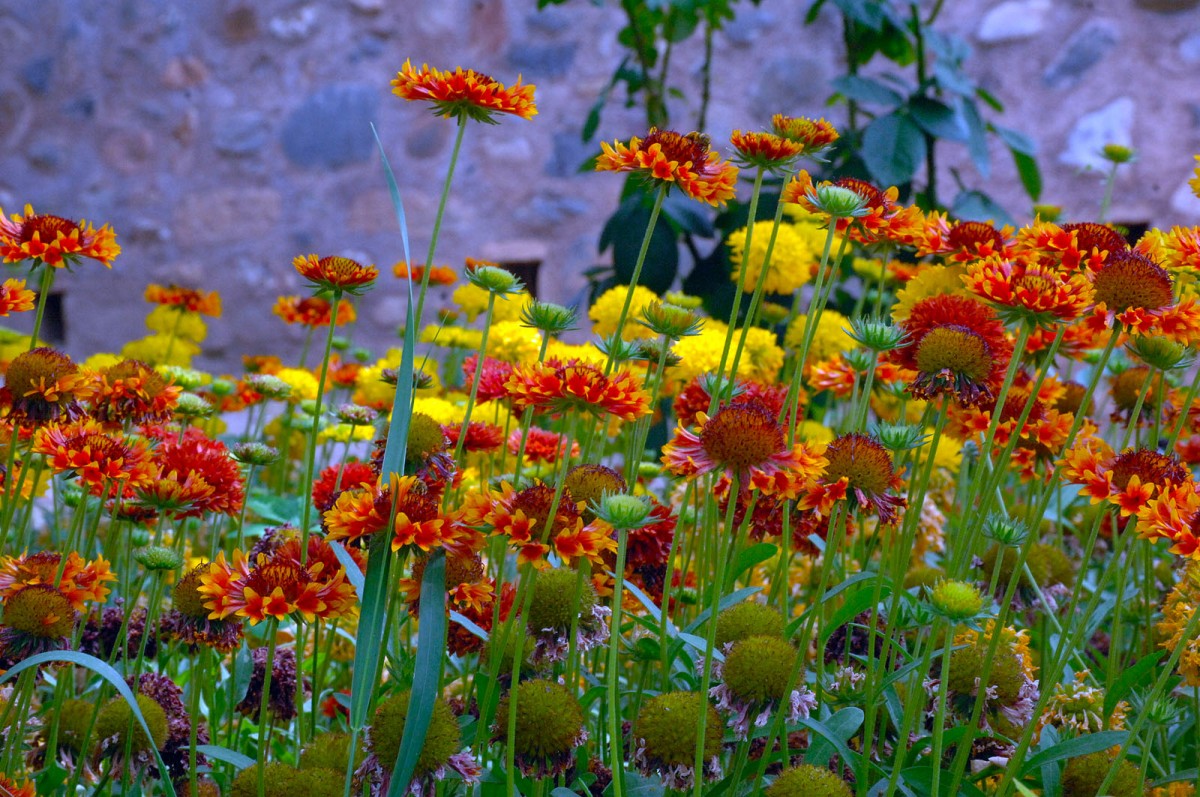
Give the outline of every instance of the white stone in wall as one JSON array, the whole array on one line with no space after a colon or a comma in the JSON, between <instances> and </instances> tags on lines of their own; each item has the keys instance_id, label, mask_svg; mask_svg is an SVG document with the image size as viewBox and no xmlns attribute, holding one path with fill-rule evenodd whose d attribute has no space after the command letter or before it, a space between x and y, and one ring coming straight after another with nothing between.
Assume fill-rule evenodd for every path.
<instances>
[{"instance_id":1,"label":"white stone in wall","mask_svg":"<svg viewBox=\"0 0 1200 797\"><path fill-rule=\"evenodd\" d=\"M1046 16L1052 5L1050 0L1008 0L999 4L984 15L977 33L977 38L983 43L998 43L1029 38L1043 31Z\"/></svg>"},{"instance_id":2,"label":"white stone in wall","mask_svg":"<svg viewBox=\"0 0 1200 797\"><path fill-rule=\"evenodd\" d=\"M1103 147L1110 144L1132 146L1132 127L1135 107L1132 98L1121 97L1093 112L1083 116L1076 122L1069 135L1066 148L1059 156L1059 162L1084 169L1107 170L1108 163L1101 154Z\"/></svg>"}]
</instances>

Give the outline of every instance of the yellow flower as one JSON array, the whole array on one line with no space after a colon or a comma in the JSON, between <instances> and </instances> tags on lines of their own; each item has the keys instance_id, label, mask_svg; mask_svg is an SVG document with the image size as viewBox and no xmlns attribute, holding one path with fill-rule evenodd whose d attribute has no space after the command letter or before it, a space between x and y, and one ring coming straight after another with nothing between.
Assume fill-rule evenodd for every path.
<instances>
[{"instance_id":1,"label":"yellow flower","mask_svg":"<svg viewBox=\"0 0 1200 797\"><path fill-rule=\"evenodd\" d=\"M468 281L457 287L452 295L453 304L471 321L484 314L487 307L489 291ZM493 321L519 321L523 307L530 298L527 292L521 291L496 300L493 310Z\"/></svg>"},{"instance_id":2,"label":"yellow flower","mask_svg":"<svg viewBox=\"0 0 1200 797\"><path fill-rule=\"evenodd\" d=\"M414 401L414 412L426 414L438 423L444 425L454 423L461 423L464 413L464 408L443 398L433 397L417 397ZM473 420L479 419L473 410Z\"/></svg>"},{"instance_id":3,"label":"yellow flower","mask_svg":"<svg viewBox=\"0 0 1200 797\"><path fill-rule=\"evenodd\" d=\"M90 356L80 365L81 369L94 373L110 367L122 361L124 358L118 354L99 352Z\"/></svg>"},{"instance_id":4,"label":"yellow flower","mask_svg":"<svg viewBox=\"0 0 1200 797\"><path fill-rule=\"evenodd\" d=\"M814 251L800 224L781 224L777 233L764 286L765 292L771 294L792 294L810 280L819 261L821 249ZM733 268L730 279L736 281L745 274L743 286L746 291L752 291L757 284L770 240L773 221L759 221L755 223L749 256L745 252L747 227L734 232L729 236L730 258Z\"/></svg>"},{"instance_id":5,"label":"yellow flower","mask_svg":"<svg viewBox=\"0 0 1200 797\"><path fill-rule=\"evenodd\" d=\"M369 442L375 439L375 430L373 426L353 426L349 424L340 423L322 428L318 433L318 442L325 442L333 441L340 442Z\"/></svg>"},{"instance_id":6,"label":"yellow flower","mask_svg":"<svg viewBox=\"0 0 1200 797\"><path fill-rule=\"evenodd\" d=\"M192 358L201 352L200 347L191 341L181 338L173 338L169 334L157 333L126 343L122 348L120 354L123 359L135 359L153 365L175 365L190 367Z\"/></svg>"},{"instance_id":7,"label":"yellow flower","mask_svg":"<svg viewBox=\"0 0 1200 797\"><path fill-rule=\"evenodd\" d=\"M603 367L607 361L606 356L596 347L588 344L582 345L568 344L555 339L550 342L547 348L547 359L557 359L564 362L573 359Z\"/></svg>"},{"instance_id":8,"label":"yellow flower","mask_svg":"<svg viewBox=\"0 0 1200 797\"><path fill-rule=\"evenodd\" d=\"M702 297L692 296L680 291L666 293L663 299L665 303L672 304L679 307L687 309L699 309L703 302Z\"/></svg>"},{"instance_id":9,"label":"yellow flower","mask_svg":"<svg viewBox=\"0 0 1200 797\"><path fill-rule=\"evenodd\" d=\"M809 353L809 360L826 360L835 354L847 352L855 348L856 344L846 331L850 326L850 320L835 310L826 308L821 314L817 322ZM805 330L806 315L798 315L789 326L785 336L785 345L795 350L800 348Z\"/></svg>"},{"instance_id":10,"label":"yellow flower","mask_svg":"<svg viewBox=\"0 0 1200 797\"><path fill-rule=\"evenodd\" d=\"M884 261L878 258L872 258L854 257L851 261L851 269L869 285L874 285L879 282L881 272L885 267ZM892 275L885 275L885 281Z\"/></svg>"},{"instance_id":11,"label":"yellow flower","mask_svg":"<svg viewBox=\"0 0 1200 797\"><path fill-rule=\"evenodd\" d=\"M179 338L184 339L197 343L203 342L207 334L207 327L200 314L178 309L168 305L159 305L147 315L146 325L151 331L168 335L174 334Z\"/></svg>"},{"instance_id":12,"label":"yellow flower","mask_svg":"<svg viewBox=\"0 0 1200 797\"><path fill-rule=\"evenodd\" d=\"M384 368L391 367L381 362L361 368L356 376L355 387L352 397L354 403L378 409L390 409L393 403L396 387L382 380Z\"/></svg>"},{"instance_id":13,"label":"yellow flower","mask_svg":"<svg viewBox=\"0 0 1200 797\"><path fill-rule=\"evenodd\" d=\"M934 456L934 463L936 468L947 472L953 477L957 475L961 466L962 456L962 442L946 435L942 435L939 440ZM934 430L928 427L926 432L932 440Z\"/></svg>"},{"instance_id":14,"label":"yellow flower","mask_svg":"<svg viewBox=\"0 0 1200 797\"><path fill-rule=\"evenodd\" d=\"M1198 165L1194 170L1194 177L1189 180L1189 185L1196 196L1200 198L1200 165ZM1200 155L1195 155L1195 160L1200 164Z\"/></svg>"},{"instance_id":15,"label":"yellow flower","mask_svg":"<svg viewBox=\"0 0 1200 797\"><path fill-rule=\"evenodd\" d=\"M713 320L708 322L698 335L683 338L673 345L673 351L682 360L670 373L672 380L685 383L702 374L717 370L726 341L727 329L726 324ZM753 328L749 330L738 371L738 376L753 382L769 383L774 381L783 364L784 352L777 344L774 333L760 328ZM734 329L729 358L730 363L740 331Z\"/></svg>"},{"instance_id":16,"label":"yellow flower","mask_svg":"<svg viewBox=\"0 0 1200 797\"><path fill-rule=\"evenodd\" d=\"M292 391L288 398L289 403L296 403L306 400L315 400L318 390L318 380L308 369L295 368L282 368L274 375L290 386Z\"/></svg>"},{"instance_id":17,"label":"yellow flower","mask_svg":"<svg viewBox=\"0 0 1200 797\"><path fill-rule=\"evenodd\" d=\"M817 421L810 420L806 420L801 423L797 429L797 439L811 443L827 443L832 442L835 436L832 430Z\"/></svg>"},{"instance_id":18,"label":"yellow flower","mask_svg":"<svg viewBox=\"0 0 1200 797\"><path fill-rule=\"evenodd\" d=\"M541 339L537 330L526 327L517 321L499 321L492 325L489 331L486 355L511 363L535 361L540 349Z\"/></svg>"},{"instance_id":19,"label":"yellow flower","mask_svg":"<svg viewBox=\"0 0 1200 797\"><path fill-rule=\"evenodd\" d=\"M419 342L432 344L449 348L458 348L477 351L481 342L482 334L479 330L467 329L461 327L429 325L420 333Z\"/></svg>"},{"instance_id":20,"label":"yellow flower","mask_svg":"<svg viewBox=\"0 0 1200 797\"><path fill-rule=\"evenodd\" d=\"M593 333L602 338L607 338L615 332L621 311L624 305L629 288L625 285L618 285L599 296L588 311L589 318L593 321ZM622 333L623 340L647 339L656 337L654 332L637 321L643 309L651 302L660 300L658 295L643 286L639 285L633 288L633 297Z\"/></svg>"},{"instance_id":21,"label":"yellow flower","mask_svg":"<svg viewBox=\"0 0 1200 797\"><path fill-rule=\"evenodd\" d=\"M964 265L955 264L946 266L928 266L906 283L904 287L897 292L897 301L892 310L892 320L899 322L908 318L914 305L923 299L942 294L960 295L965 296L969 294L963 283L962 278L966 270Z\"/></svg>"}]
</instances>

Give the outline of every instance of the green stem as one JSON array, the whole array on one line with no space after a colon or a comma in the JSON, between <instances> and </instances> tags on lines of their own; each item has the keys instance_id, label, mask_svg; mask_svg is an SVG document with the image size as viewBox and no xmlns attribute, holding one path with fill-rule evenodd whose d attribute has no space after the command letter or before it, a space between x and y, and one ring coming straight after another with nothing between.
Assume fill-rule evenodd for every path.
<instances>
[{"instance_id":1,"label":"green stem","mask_svg":"<svg viewBox=\"0 0 1200 797\"><path fill-rule=\"evenodd\" d=\"M423 273L414 317L405 322L417 324L416 331L420 328L426 298L441 226L453 176L459 155L467 123L466 117L459 117L456 135L444 183L432 229L430 243Z\"/></svg>"},{"instance_id":2,"label":"green stem","mask_svg":"<svg viewBox=\"0 0 1200 797\"><path fill-rule=\"evenodd\" d=\"M638 284L652 237L668 187L666 183L657 192L640 248L624 303L613 334L613 339L618 342L622 339L622 335L633 299L634 291ZM605 370L606 374L611 373L615 363L616 346L609 353Z\"/></svg>"},{"instance_id":3,"label":"green stem","mask_svg":"<svg viewBox=\"0 0 1200 797\"><path fill-rule=\"evenodd\" d=\"M331 317L323 355L313 415L313 422L309 430L309 438L307 447L304 478L299 496L302 503L301 530L301 566L306 565L308 550L309 526L313 504L311 495L314 476L318 429L320 424L325 388L342 290L335 288L331 302ZM239 538L242 533L239 526ZM302 652L298 649L298 656Z\"/></svg>"},{"instance_id":4,"label":"green stem","mask_svg":"<svg viewBox=\"0 0 1200 797\"><path fill-rule=\"evenodd\" d=\"M618 670L620 653L622 604L624 588L624 575L629 531L625 529L615 529L618 536L618 547L614 572L615 586L612 602L611 626L606 673L608 696L608 725L612 775L613 797L623 797L624 792L623 749L623 738L621 732L621 714Z\"/></svg>"},{"instance_id":5,"label":"green stem","mask_svg":"<svg viewBox=\"0 0 1200 797\"><path fill-rule=\"evenodd\" d=\"M267 653L265 661L264 676L259 709L257 791L258 797L265 797L265 767L268 748L270 744L270 721L269 712L270 692L277 639L278 620L273 617L267 620Z\"/></svg>"},{"instance_id":6,"label":"green stem","mask_svg":"<svg viewBox=\"0 0 1200 797\"><path fill-rule=\"evenodd\" d=\"M47 265L42 264L43 272L40 284L33 328L31 335L29 350L36 348L43 320L48 297L54 278L55 269Z\"/></svg>"}]
</instances>

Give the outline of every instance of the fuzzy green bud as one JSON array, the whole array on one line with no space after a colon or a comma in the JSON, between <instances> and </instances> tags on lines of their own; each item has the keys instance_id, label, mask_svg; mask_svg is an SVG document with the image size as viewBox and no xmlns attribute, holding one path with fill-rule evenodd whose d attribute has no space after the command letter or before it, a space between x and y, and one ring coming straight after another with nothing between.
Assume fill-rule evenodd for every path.
<instances>
[{"instance_id":1,"label":"fuzzy green bud","mask_svg":"<svg viewBox=\"0 0 1200 797\"><path fill-rule=\"evenodd\" d=\"M246 384L253 390L266 398L278 400L285 399L292 393L292 387L288 384L274 375L264 374L251 374L246 377Z\"/></svg>"},{"instance_id":2,"label":"fuzzy green bud","mask_svg":"<svg viewBox=\"0 0 1200 797\"><path fill-rule=\"evenodd\" d=\"M905 332L889 320L878 318L853 318L851 322L851 329L846 332L850 337L862 346L874 352L884 352L896 349L903 343L907 336Z\"/></svg>"},{"instance_id":3,"label":"fuzzy green bud","mask_svg":"<svg viewBox=\"0 0 1200 797\"><path fill-rule=\"evenodd\" d=\"M641 528L648 523L651 506L644 498L628 495L618 495L605 495L594 510L597 517L611 525L614 529L627 531Z\"/></svg>"},{"instance_id":4,"label":"fuzzy green bud","mask_svg":"<svg viewBox=\"0 0 1200 797\"><path fill-rule=\"evenodd\" d=\"M186 418L193 418L208 417L214 413L214 407L203 398L195 393L184 392L179 397L175 410L176 415Z\"/></svg>"},{"instance_id":5,"label":"fuzzy green bud","mask_svg":"<svg viewBox=\"0 0 1200 797\"><path fill-rule=\"evenodd\" d=\"M657 334L676 340L685 336L692 336L698 334L704 322L690 309L663 302L653 301L644 308L639 322Z\"/></svg>"},{"instance_id":6,"label":"fuzzy green bud","mask_svg":"<svg viewBox=\"0 0 1200 797\"><path fill-rule=\"evenodd\" d=\"M718 614L715 643L718 649L730 642L736 642L755 636L767 636L782 639L784 635L785 623L783 616L775 609L758 603L747 601L728 608Z\"/></svg>"},{"instance_id":7,"label":"fuzzy green bud","mask_svg":"<svg viewBox=\"0 0 1200 797\"><path fill-rule=\"evenodd\" d=\"M230 449L232 457L240 463L259 467L269 465L277 461L280 452L273 447L263 443L253 442L233 444Z\"/></svg>"},{"instance_id":8,"label":"fuzzy green bud","mask_svg":"<svg viewBox=\"0 0 1200 797\"><path fill-rule=\"evenodd\" d=\"M723 671L723 681L727 688L740 699L752 704L782 700L796 661L797 651L790 643L778 637L766 636L753 636L735 643L726 656Z\"/></svg>"},{"instance_id":9,"label":"fuzzy green bud","mask_svg":"<svg viewBox=\"0 0 1200 797\"><path fill-rule=\"evenodd\" d=\"M936 611L948 619L959 622L976 617L983 609L983 597L978 588L968 582L955 580L942 580L934 585L930 591L930 601Z\"/></svg>"},{"instance_id":10,"label":"fuzzy green bud","mask_svg":"<svg viewBox=\"0 0 1200 797\"><path fill-rule=\"evenodd\" d=\"M884 447L893 452L913 450L921 447L926 444L927 436L920 425L901 422L880 422L871 426L870 432Z\"/></svg>"},{"instance_id":11,"label":"fuzzy green bud","mask_svg":"<svg viewBox=\"0 0 1200 797\"><path fill-rule=\"evenodd\" d=\"M703 711L705 718L705 731L702 745L705 762L721 753L724 725L720 716L704 696L698 693L677 691L661 694L644 702L633 727L634 740L644 747L647 760L664 767L680 766L692 767L698 739L699 722Z\"/></svg>"},{"instance_id":12,"label":"fuzzy green bud","mask_svg":"<svg viewBox=\"0 0 1200 797\"><path fill-rule=\"evenodd\" d=\"M466 277L472 284L501 296L521 291L523 286L519 278L504 268L492 265L481 265L466 272Z\"/></svg>"},{"instance_id":13,"label":"fuzzy green bud","mask_svg":"<svg viewBox=\"0 0 1200 797\"><path fill-rule=\"evenodd\" d=\"M417 761L414 776L419 777L429 774L447 763L451 756L460 751L460 733L458 723L445 700L439 696L434 705L423 747ZM410 692L405 691L382 702L376 710L370 736L372 751L386 770L391 771L395 764L406 722L410 701Z\"/></svg>"},{"instance_id":14,"label":"fuzzy green bud","mask_svg":"<svg viewBox=\"0 0 1200 797\"><path fill-rule=\"evenodd\" d=\"M1188 356L1188 348L1174 341L1164 337L1135 337L1126 346L1127 350L1134 356L1152 368L1164 371L1186 368L1192 364L1193 358Z\"/></svg>"},{"instance_id":15,"label":"fuzzy green bud","mask_svg":"<svg viewBox=\"0 0 1200 797\"><path fill-rule=\"evenodd\" d=\"M186 390L193 390L201 386L204 382L204 375L199 371L188 367L172 365L162 365L155 368L161 375L168 378L175 384Z\"/></svg>"},{"instance_id":16,"label":"fuzzy green bud","mask_svg":"<svg viewBox=\"0 0 1200 797\"><path fill-rule=\"evenodd\" d=\"M576 310L554 303L531 300L522 308L521 317L522 323L526 326L534 328L551 335L556 335L575 328Z\"/></svg>"},{"instance_id":17,"label":"fuzzy green bud","mask_svg":"<svg viewBox=\"0 0 1200 797\"><path fill-rule=\"evenodd\" d=\"M845 781L827 768L802 764L782 773L765 792L766 797L852 797L853 793Z\"/></svg>"},{"instance_id":18,"label":"fuzzy green bud","mask_svg":"<svg viewBox=\"0 0 1200 797\"><path fill-rule=\"evenodd\" d=\"M554 568L538 574L534 584L527 621L527 628L533 633L548 629L563 631L569 629L574 618L590 616L598 599L590 579L581 578L579 572L568 568ZM578 612L572 611L577 588L580 592Z\"/></svg>"},{"instance_id":19,"label":"fuzzy green bud","mask_svg":"<svg viewBox=\"0 0 1200 797\"><path fill-rule=\"evenodd\" d=\"M134 550L133 556L146 570L156 571L164 571L175 570L183 565L183 556L171 548L160 546L149 546Z\"/></svg>"},{"instance_id":20,"label":"fuzzy green bud","mask_svg":"<svg viewBox=\"0 0 1200 797\"><path fill-rule=\"evenodd\" d=\"M168 738L168 720L165 712L160 704L148 696L140 693L136 695L136 702L150 732L150 737L134 717L129 705L122 696L115 698L104 706L97 717L94 738L101 740L117 737L116 750L123 751L127 740L131 739L132 749L136 752L148 752L153 749L162 749ZM132 727L132 737L128 736Z\"/></svg>"},{"instance_id":21,"label":"fuzzy green bud","mask_svg":"<svg viewBox=\"0 0 1200 797\"><path fill-rule=\"evenodd\" d=\"M808 195L808 199L818 210L835 218L856 218L867 215L866 198L849 188L830 184L823 184L816 187L814 192Z\"/></svg>"}]
</instances>

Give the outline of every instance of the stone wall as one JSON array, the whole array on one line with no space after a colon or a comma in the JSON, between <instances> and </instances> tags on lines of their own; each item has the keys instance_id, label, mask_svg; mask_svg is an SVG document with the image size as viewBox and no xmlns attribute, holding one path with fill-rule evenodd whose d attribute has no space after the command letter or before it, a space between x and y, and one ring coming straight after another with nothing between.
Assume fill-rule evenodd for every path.
<instances>
[{"instance_id":1,"label":"stone wall","mask_svg":"<svg viewBox=\"0 0 1200 797\"><path fill-rule=\"evenodd\" d=\"M581 120L623 54L614 39L621 15L583 0L537 12L533 0L79 0L16 1L0 7L0 201L7 213L30 201L38 210L114 224L124 251L111 272L88 264L59 276L67 350L76 355L111 349L144 333L142 292L148 282L177 282L222 292L225 317L212 323L202 365L233 370L241 353L296 353L300 337L270 313L277 295L304 291L289 262L296 253L343 254L376 263L386 272L379 287L362 301L354 341L381 350L403 319L401 287L389 272L402 253L368 123L376 123L402 185L417 259L422 261L454 133L453 125L391 95L387 84L405 58L442 67L469 66L511 83L518 72L537 86L538 118L468 129L436 261L458 266L465 257L543 260L540 294L563 303L580 299L602 221L614 206L620 178L577 171L596 146L579 142ZM1099 204L1101 178L1083 170L1103 143L1130 143L1141 156L1118 177L1113 219L1195 225L1200 204L1184 187L1200 137L1200 10L1165 12L1121 0L947 2L942 25L967 37L976 50L969 69L1008 106L1002 121L1034 136L1046 176L1045 201L1063 204L1071 217L1091 217ZM741 1L738 18L716 41L714 96L708 132L721 143L733 128L761 127L773 112L838 116L821 105L839 68L837 23L828 13L806 29L802 0L763 0L757 7ZM1007 156L995 151L993 174L984 181L949 144L943 168L958 167L1024 219L1026 207ZM610 139L644 133L644 119L614 98L603 118L598 136ZM677 86L696 97L702 53L686 46L673 54ZM689 125L695 106L681 104L672 111L680 126Z\"/></svg>"}]
</instances>

